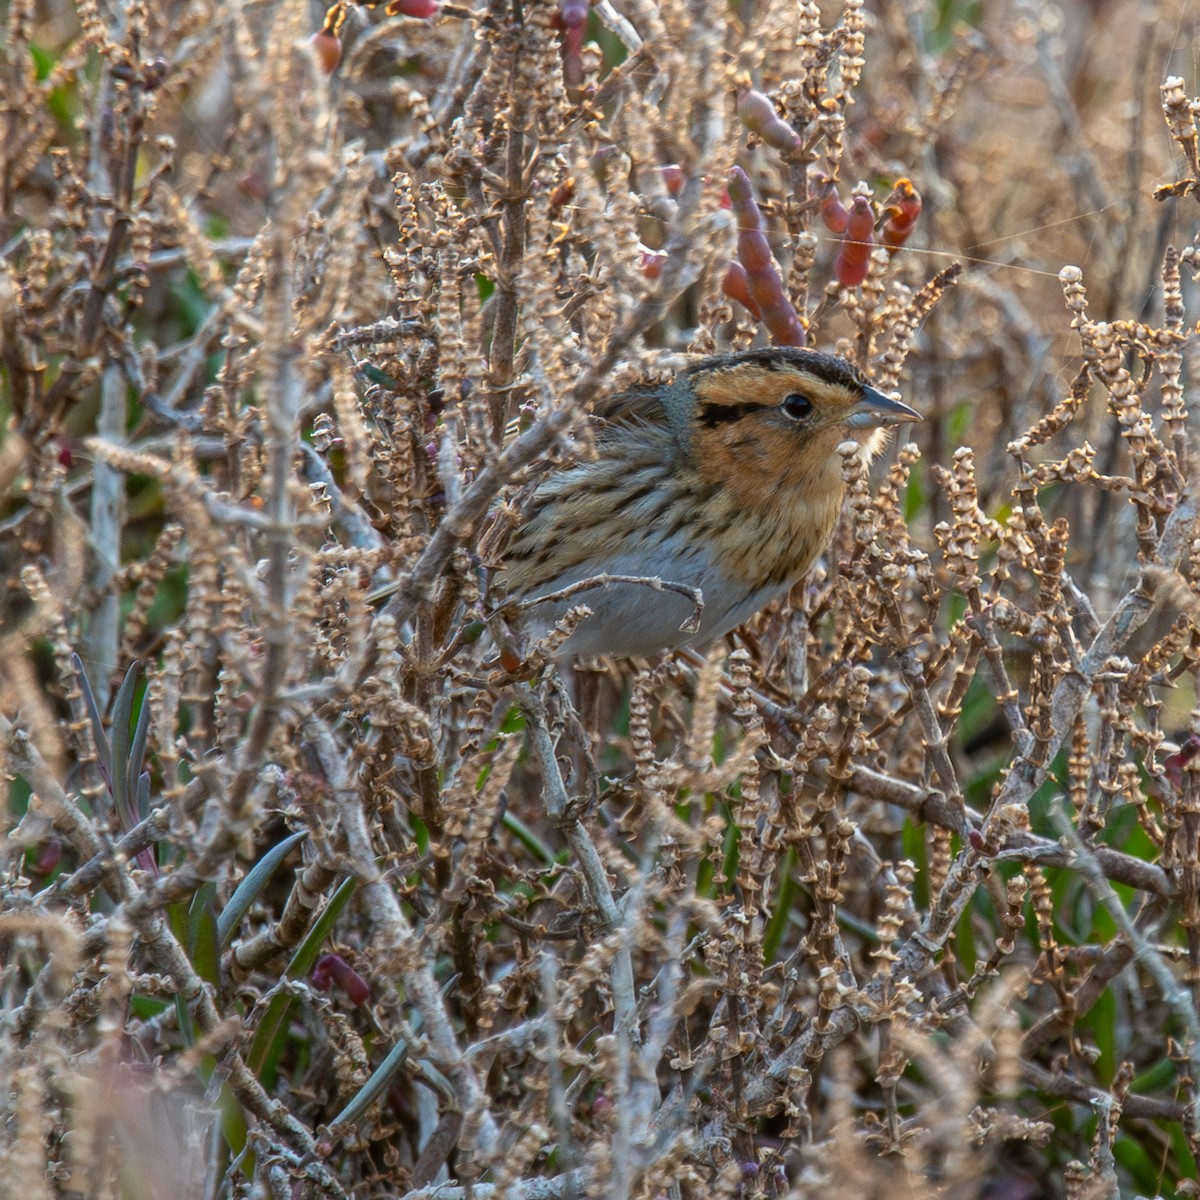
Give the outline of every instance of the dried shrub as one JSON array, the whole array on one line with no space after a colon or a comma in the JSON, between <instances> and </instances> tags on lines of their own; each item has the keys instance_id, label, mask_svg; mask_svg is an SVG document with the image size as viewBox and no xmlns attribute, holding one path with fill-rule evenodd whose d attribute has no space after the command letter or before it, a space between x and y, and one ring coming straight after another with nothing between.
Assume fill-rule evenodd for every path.
<instances>
[{"instance_id":1,"label":"dried shrub","mask_svg":"<svg viewBox=\"0 0 1200 1200\"><path fill-rule=\"evenodd\" d=\"M9 787L0 865L0 1176L12 1196L455 1196L1194 1195L1200 963L1200 504L1191 464L1200 236L1195 83L1182 80L1199 18L1183 0L1056 10L1030 5L703 4L653 0L313 9L296 3L104 7L10 0L0 58L5 120L0 207L0 738ZM873 471L846 453L847 508L834 545L810 579L721 645L651 663L579 663L566 684L553 655L566 630L524 648L504 625L496 569L530 487L589 442L586 414L597 397L700 353L769 341L835 348L928 415Z\"/></svg>"}]
</instances>

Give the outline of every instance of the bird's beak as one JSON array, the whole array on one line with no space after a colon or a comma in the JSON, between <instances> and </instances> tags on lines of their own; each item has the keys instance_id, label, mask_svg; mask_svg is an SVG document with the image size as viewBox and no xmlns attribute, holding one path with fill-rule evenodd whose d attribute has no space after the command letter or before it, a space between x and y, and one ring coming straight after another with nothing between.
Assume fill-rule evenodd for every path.
<instances>
[{"instance_id":1,"label":"bird's beak","mask_svg":"<svg viewBox=\"0 0 1200 1200\"><path fill-rule=\"evenodd\" d=\"M851 410L844 423L851 428L871 428L891 425L923 419L921 413L871 387L865 387L858 402Z\"/></svg>"}]
</instances>

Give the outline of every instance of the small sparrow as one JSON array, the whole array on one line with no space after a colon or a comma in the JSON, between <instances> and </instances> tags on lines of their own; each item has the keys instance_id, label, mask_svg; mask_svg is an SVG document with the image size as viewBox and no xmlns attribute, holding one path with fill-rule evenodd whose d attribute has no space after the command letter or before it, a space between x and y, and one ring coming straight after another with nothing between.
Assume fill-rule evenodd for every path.
<instances>
[{"instance_id":1,"label":"small sparrow","mask_svg":"<svg viewBox=\"0 0 1200 1200\"><path fill-rule=\"evenodd\" d=\"M521 602L529 632L541 636L574 604L593 610L564 644L567 655L647 655L663 649L708 642L735 628L802 577L830 542L844 496L839 444L853 438L872 456L884 444L886 426L921 419L916 411L871 387L863 372L845 360L806 349L776 347L700 359L681 371L670 384L637 388L598 405L597 457L554 473L537 488L503 559L508 592ZM608 582L542 603L539 599L598 576L652 578L702 591L703 607L697 627L694 602L685 595L633 582Z\"/></svg>"}]
</instances>

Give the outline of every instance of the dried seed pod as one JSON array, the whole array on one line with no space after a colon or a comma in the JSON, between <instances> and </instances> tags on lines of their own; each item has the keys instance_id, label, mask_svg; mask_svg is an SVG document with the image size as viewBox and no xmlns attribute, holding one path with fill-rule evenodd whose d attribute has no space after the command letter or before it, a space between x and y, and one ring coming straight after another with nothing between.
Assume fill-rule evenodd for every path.
<instances>
[{"instance_id":1,"label":"dried seed pod","mask_svg":"<svg viewBox=\"0 0 1200 1200\"><path fill-rule=\"evenodd\" d=\"M1183 79L1177 76L1169 76L1160 87L1162 110L1172 136L1181 149L1194 176L1200 176L1200 151L1195 109L1186 92Z\"/></svg>"}]
</instances>

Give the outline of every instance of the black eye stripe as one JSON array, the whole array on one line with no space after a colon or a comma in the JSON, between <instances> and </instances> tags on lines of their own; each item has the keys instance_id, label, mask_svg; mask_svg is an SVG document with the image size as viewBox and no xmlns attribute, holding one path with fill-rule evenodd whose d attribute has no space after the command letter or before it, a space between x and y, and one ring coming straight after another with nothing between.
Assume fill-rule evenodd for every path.
<instances>
[{"instance_id":1,"label":"black eye stripe","mask_svg":"<svg viewBox=\"0 0 1200 1200\"><path fill-rule=\"evenodd\" d=\"M701 404L698 413L698 422L703 428L712 429L721 425L738 421L753 413L774 410L781 411L790 418L798 421L807 418L814 410L813 402L806 396L801 393L790 393L778 406L754 403L727 404L707 403Z\"/></svg>"},{"instance_id":2,"label":"black eye stripe","mask_svg":"<svg viewBox=\"0 0 1200 1200\"><path fill-rule=\"evenodd\" d=\"M706 428L714 428L722 424L737 421L752 413L762 411L773 406L754 403L730 404L731 405L709 403L700 405L698 416L699 424Z\"/></svg>"}]
</instances>

